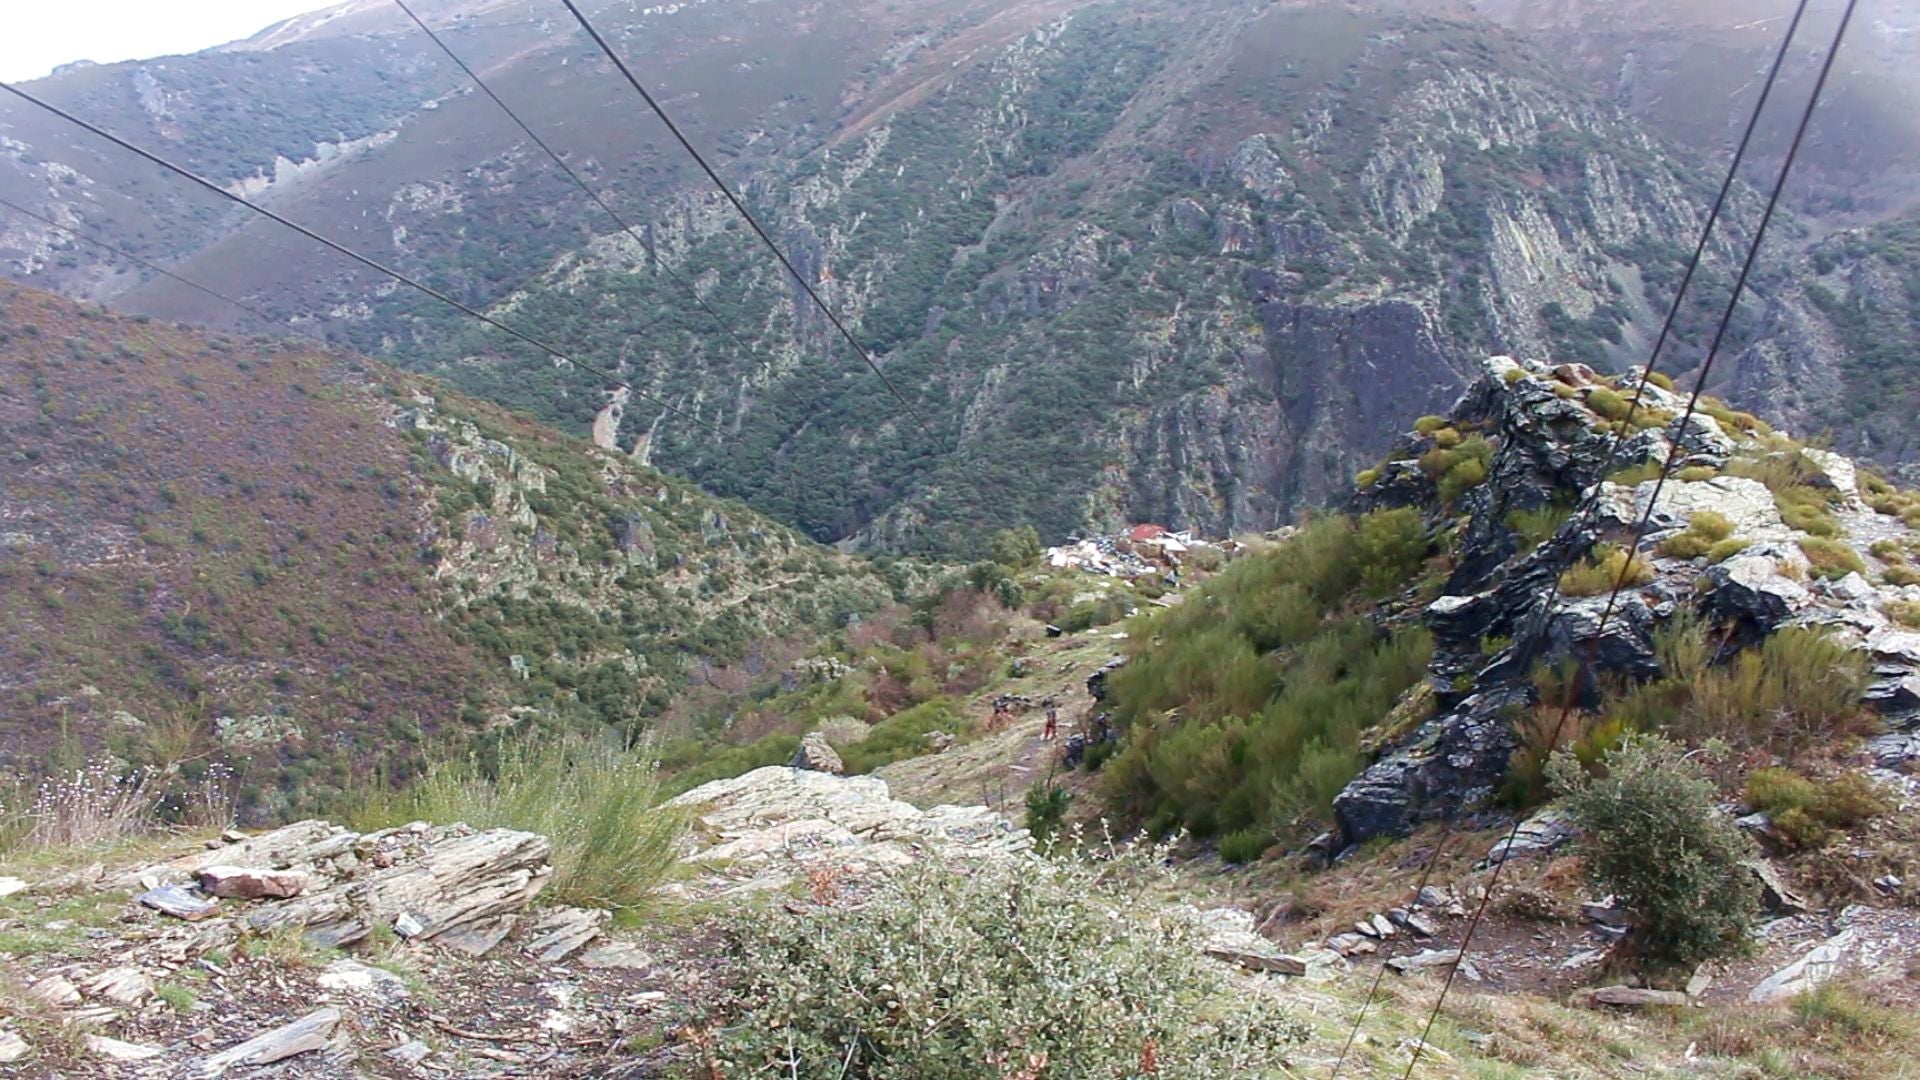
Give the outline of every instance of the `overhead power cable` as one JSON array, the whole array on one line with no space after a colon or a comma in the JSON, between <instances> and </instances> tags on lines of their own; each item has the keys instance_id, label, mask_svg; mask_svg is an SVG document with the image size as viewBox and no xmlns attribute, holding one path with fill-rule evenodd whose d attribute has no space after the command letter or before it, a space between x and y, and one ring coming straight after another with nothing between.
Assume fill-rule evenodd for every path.
<instances>
[{"instance_id":1,"label":"overhead power cable","mask_svg":"<svg viewBox=\"0 0 1920 1080\"><path fill-rule=\"evenodd\" d=\"M599 376L662 409L723 436L724 432L707 422L637 388L615 374L577 360L545 342L469 306L390 267L213 183L188 169L94 125L11 84L0 81L0 88L129 152L163 168L231 202L236 203L346 257L542 351L554 358Z\"/></svg>"},{"instance_id":2,"label":"overhead power cable","mask_svg":"<svg viewBox=\"0 0 1920 1080\"><path fill-rule=\"evenodd\" d=\"M418 16L404 0L393 1L471 81L541 150L621 229L645 249L651 250L645 238L630 224L598 193L496 93L492 90L476 71L457 55L445 41ZM755 349L742 339L691 283L660 259L654 258L654 265L685 289L699 307L712 317L717 328L728 335L750 356Z\"/></svg>"},{"instance_id":3,"label":"overhead power cable","mask_svg":"<svg viewBox=\"0 0 1920 1080\"><path fill-rule=\"evenodd\" d=\"M329 344L324 338L307 328L292 325L275 319L260 309L179 274L132 252L95 238L13 202L0 197L0 206L12 210L85 243L98 247L120 258L235 307L278 329L291 329L304 333L325 345Z\"/></svg>"},{"instance_id":4,"label":"overhead power cable","mask_svg":"<svg viewBox=\"0 0 1920 1080\"><path fill-rule=\"evenodd\" d=\"M908 401L839 317L781 249L744 203L688 138L573 0L560 0L583 29L699 166L806 294L909 415L913 416L928 435L932 434L918 410Z\"/></svg>"},{"instance_id":5,"label":"overhead power cable","mask_svg":"<svg viewBox=\"0 0 1920 1080\"><path fill-rule=\"evenodd\" d=\"M1603 478L1612 472L1634 418L1643 405L1645 393L1718 224L1810 1L1800 0L1773 59L1715 199L1704 222L1695 247L1630 402L1626 417L1614 432L1598 476ZM1555 576L1539 609L1541 614L1532 632L1524 636L1524 644L1516 668L1529 671L1543 643L1560 590L1559 579ZM1374 1001L1379 984L1377 977L1354 1021L1331 1076L1338 1078L1361 1026ZM1596 482L1570 518L1577 525L1585 521L1597 505L1603 488ZM1450 821L1424 866L1420 882L1424 886L1453 832Z\"/></svg>"},{"instance_id":6,"label":"overhead power cable","mask_svg":"<svg viewBox=\"0 0 1920 1080\"><path fill-rule=\"evenodd\" d=\"M1684 431L1696 413L1715 362L1722 347L1822 95L1859 1L1848 0L1759 222L1683 414L1673 430ZM1599 640L1605 633L1632 572L1633 557L1659 503L1659 497L1681 455L1677 441L1669 449L1644 512L1635 525L1628 550L1590 642ZM1419 1041L1415 1044L1402 1080L1409 1080L1460 967L1466 964L1471 943L1509 859L1503 859L1496 866L1463 936L1457 960L1449 968ZM1573 709L1579 680L1571 680L1547 747L1556 746ZM1520 827L1518 820L1508 835L1509 852Z\"/></svg>"}]
</instances>

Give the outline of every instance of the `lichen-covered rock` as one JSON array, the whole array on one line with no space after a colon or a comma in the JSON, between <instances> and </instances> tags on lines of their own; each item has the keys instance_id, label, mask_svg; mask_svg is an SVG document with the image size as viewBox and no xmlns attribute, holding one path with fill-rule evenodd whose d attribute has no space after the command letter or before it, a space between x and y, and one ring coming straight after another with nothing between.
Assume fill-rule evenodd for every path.
<instances>
[{"instance_id":1,"label":"lichen-covered rock","mask_svg":"<svg viewBox=\"0 0 1920 1080\"><path fill-rule=\"evenodd\" d=\"M1450 578L1420 614L1432 636L1433 715L1413 730L1385 717L1363 749L1378 756L1333 801L1340 842L1348 845L1481 807L1503 778L1512 749L1514 711L1537 706L1533 677L1538 668L1574 661L1612 678L1641 682L1663 674L1654 636L1673 615L1693 608L1734 631L1726 646L1744 648L1787 626L1823 627L1872 658L1874 678L1865 700L1898 722L1920 716L1920 634L1893 624L1889 603L1920 599L1920 591L1883 583L1880 557L1920 538L1896 517L1873 511L1860 499L1853 465L1836 454L1808 452L1814 484L1832 491L1831 511L1792 507L1757 478L1725 472L1737 455L1763 469L1787 450L1701 414L1680 423L1684 400L1658 386L1646 385L1641 408L1676 416L1619 436L1614 421L1638 387L1628 377L1611 390L1590 370L1493 357L1447 415L1447 427L1491 445L1485 480L1446 506L1412 478L1441 447L1434 424L1405 439L1355 496L1359 509L1411 504L1435 520L1453 523ZM1600 543L1634 550L1643 564L1618 596L1565 575L1570 568L1593 566ZM1744 544L1709 558L1660 547L1711 513L1721 537ZM1669 462L1676 467L1665 479L1615 483L1618 469ZM1580 706L1596 706L1602 681L1586 679ZM1810 512L1824 535L1816 538L1786 520L1807 521ZM1572 506L1588 511L1559 521L1546 508ZM1876 746L1891 761L1905 744L1888 740ZM1809 553L1822 557L1825 574L1816 571ZM1853 557L1867 572L1846 572Z\"/></svg>"},{"instance_id":2,"label":"lichen-covered rock","mask_svg":"<svg viewBox=\"0 0 1920 1080\"><path fill-rule=\"evenodd\" d=\"M816 731L803 736L790 764L793 769L828 773L839 775L845 772L844 764L823 733Z\"/></svg>"}]
</instances>

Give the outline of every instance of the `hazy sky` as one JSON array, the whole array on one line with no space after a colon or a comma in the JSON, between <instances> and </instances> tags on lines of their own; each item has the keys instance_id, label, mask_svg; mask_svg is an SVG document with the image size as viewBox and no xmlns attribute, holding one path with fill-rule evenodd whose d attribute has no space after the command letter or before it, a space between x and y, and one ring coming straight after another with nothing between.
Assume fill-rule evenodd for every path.
<instances>
[{"instance_id":1,"label":"hazy sky","mask_svg":"<svg viewBox=\"0 0 1920 1080\"><path fill-rule=\"evenodd\" d=\"M56 65L80 59L108 62L190 52L248 36L285 17L328 6L335 0L37 0L5 0L4 30L0 30L0 80L23 80L45 75Z\"/></svg>"}]
</instances>

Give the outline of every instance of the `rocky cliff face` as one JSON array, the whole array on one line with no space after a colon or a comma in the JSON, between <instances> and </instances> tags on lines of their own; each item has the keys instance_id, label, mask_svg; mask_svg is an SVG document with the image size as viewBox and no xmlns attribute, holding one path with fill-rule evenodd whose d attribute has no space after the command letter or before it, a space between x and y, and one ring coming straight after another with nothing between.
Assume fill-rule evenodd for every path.
<instances>
[{"instance_id":1,"label":"rocky cliff face","mask_svg":"<svg viewBox=\"0 0 1920 1080\"><path fill-rule=\"evenodd\" d=\"M1444 507L1419 460L1437 445L1432 433L1403 440L1358 495L1362 506L1420 506L1437 521L1460 520L1453 576L1421 617L1433 634L1432 713L1342 791L1334 807L1345 840L1357 842L1490 802L1517 748L1516 718L1540 701L1537 671L1578 663L1593 687L1613 678L1631 686L1670 673L1655 636L1687 612L1696 613L1725 629L1717 648L1727 655L1793 627L1818 628L1866 657L1865 699L1894 729L1880 740L1901 761L1920 713L1920 634L1913 625L1920 586L1910 563L1920 543L1914 500L1835 453L1811 449L1715 403L1680 429L1685 399L1649 384L1640 423L1615 447L1609 417L1619 417L1632 387L1623 382L1619 393L1577 364L1549 368L1496 357L1448 415L1450 429L1477 431L1496 445L1487 481ZM1625 588L1602 626L1619 560L1588 583L1561 576L1610 549L1639 553ZM1663 487L1650 476L1671 457L1676 471ZM1569 519L1567 510L1591 495L1593 514ZM1646 532L1634 531L1651 508Z\"/></svg>"},{"instance_id":2,"label":"rocky cliff face","mask_svg":"<svg viewBox=\"0 0 1920 1080\"><path fill-rule=\"evenodd\" d=\"M1752 345L1738 356L1724 391L1743 408L1761 410L1802 431L1826 433L1837 450L1873 462L1909 483L1918 476L1912 465L1920 449L1911 421L1916 403L1915 366L1920 359L1920 219L1911 218L1831 236L1800 258L1790 281L1772 295Z\"/></svg>"}]
</instances>

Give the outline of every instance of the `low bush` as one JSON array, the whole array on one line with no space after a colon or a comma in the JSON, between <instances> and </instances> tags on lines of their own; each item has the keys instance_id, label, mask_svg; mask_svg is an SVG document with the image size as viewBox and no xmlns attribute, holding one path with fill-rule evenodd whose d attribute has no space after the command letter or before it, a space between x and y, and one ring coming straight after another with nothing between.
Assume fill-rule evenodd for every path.
<instances>
[{"instance_id":1,"label":"low bush","mask_svg":"<svg viewBox=\"0 0 1920 1080\"><path fill-rule=\"evenodd\" d=\"M1530 551L1553 537L1571 515L1571 508L1554 504L1514 511L1507 516L1506 525L1515 533L1522 551Z\"/></svg>"},{"instance_id":2,"label":"low bush","mask_svg":"<svg viewBox=\"0 0 1920 1080\"><path fill-rule=\"evenodd\" d=\"M1678 480L1685 482L1701 482L1713 479L1720 475L1719 469L1710 466L1690 466L1679 470L1675 475Z\"/></svg>"},{"instance_id":3,"label":"low bush","mask_svg":"<svg viewBox=\"0 0 1920 1080\"><path fill-rule=\"evenodd\" d=\"M1672 392L1675 388L1674 380L1666 374L1658 371L1646 371L1645 376L1646 381L1661 389Z\"/></svg>"},{"instance_id":4,"label":"low bush","mask_svg":"<svg viewBox=\"0 0 1920 1080\"><path fill-rule=\"evenodd\" d=\"M1587 403L1599 416L1611 421L1620 421L1626 419L1632 407L1630 400L1611 389L1601 386L1596 386L1588 394Z\"/></svg>"},{"instance_id":5,"label":"low bush","mask_svg":"<svg viewBox=\"0 0 1920 1080\"><path fill-rule=\"evenodd\" d=\"M1229 833L1221 837L1219 844L1219 852L1222 859L1231 864L1245 864L1259 860L1269 848L1273 846L1274 838L1268 831L1257 828L1248 828Z\"/></svg>"},{"instance_id":6,"label":"low bush","mask_svg":"<svg viewBox=\"0 0 1920 1080\"><path fill-rule=\"evenodd\" d=\"M1287 1051L1307 1039L1309 1029L1283 1011L1275 994L1238 986L1201 952L1204 930L1148 908L1116 883L1116 869L1139 869L1145 858L1127 856L1117 860L1064 859L1051 862L973 862L961 869L929 858L883 880L861 905L744 911L725 922L740 976L706 1030L714 1034L705 1068L713 1075L853 1077L869 1080L970 1080L981 1077L1269 1077L1292 1075Z\"/></svg>"},{"instance_id":7,"label":"low bush","mask_svg":"<svg viewBox=\"0 0 1920 1080\"><path fill-rule=\"evenodd\" d=\"M1741 950L1758 905L1757 887L1741 863L1754 855L1751 843L1717 807L1718 789L1682 747L1657 736L1632 736L1604 758L1605 776L1594 777L1568 754L1557 755L1549 770L1554 784L1565 796L1570 814L1583 831L1582 849L1587 872L1596 885L1614 894L1639 917L1633 941L1640 955L1658 963L1691 964Z\"/></svg>"},{"instance_id":8,"label":"low bush","mask_svg":"<svg viewBox=\"0 0 1920 1080\"><path fill-rule=\"evenodd\" d=\"M1799 547L1809 562L1812 574L1825 579L1839 579L1850 573L1865 573L1865 565L1859 555L1848 544L1817 536L1800 538Z\"/></svg>"},{"instance_id":9,"label":"low bush","mask_svg":"<svg viewBox=\"0 0 1920 1080\"><path fill-rule=\"evenodd\" d=\"M1426 415L1417 419L1413 426L1414 431L1422 436L1426 436L1448 426L1446 418L1436 415Z\"/></svg>"},{"instance_id":10,"label":"low bush","mask_svg":"<svg viewBox=\"0 0 1920 1080\"><path fill-rule=\"evenodd\" d=\"M1908 601L1890 601L1881 605L1881 610L1890 618L1902 625L1911 628L1920 628L1920 602Z\"/></svg>"},{"instance_id":11,"label":"low bush","mask_svg":"<svg viewBox=\"0 0 1920 1080\"><path fill-rule=\"evenodd\" d=\"M677 842L686 824L682 815L659 808L657 773L650 744L624 749L577 737L556 736L504 743L495 762L486 763L475 757L435 764L408 790L366 800L350 817L362 829L392 827L420 819L442 824L463 822L476 828L512 828L541 834L552 840L553 879L541 896L548 900L581 906L626 909L642 906L675 862Z\"/></svg>"},{"instance_id":12,"label":"low bush","mask_svg":"<svg viewBox=\"0 0 1920 1080\"><path fill-rule=\"evenodd\" d=\"M1071 794L1066 788L1058 784L1049 782L1028 788L1025 798L1025 826L1038 842L1049 842L1062 825L1071 802Z\"/></svg>"},{"instance_id":13,"label":"low bush","mask_svg":"<svg viewBox=\"0 0 1920 1080\"><path fill-rule=\"evenodd\" d=\"M1418 511L1410 507L1374 512L1359 519L1354 536L1354 556L1359 565L1362 588L1369 594L1378 597L1387 595L1400 588L1425 560L1430 544L1428 533Z\"/></svg>"},{"instance_id":14,"label":"low bush","mask_svg":"<svg viewBox=\"0 0 1920 1080\"><path fill-rule=\"evenodd\" d=\"M1886 583L1897 587L1901 587L1920 584L1920 569L1909 565L1901 564L1895 564L1887 567L1882 576Z\"/></svg>"},{"instance_id":15,"label":"low bush","mask_svg":"<svg viewBox=\"0 0 1920 1080\"><path fill-rule=\"evenodd\" d=\"M1815 848L1825 843L1836 830L1845 830L1889 812L1892 802L1878 784L1861 772L1847 772L1829 780L1815 782L1789 769L1769 767L1755 770L1747 777L1745 799L1749 808L1767 813L1780 836L1793 848Z\"/></svg>"},{"instance_id":16,"label":"low bush","mask_svg":"<svg viewBox=\"0 0 1920 1080\"><path fill-rule=\"evenodd\" d=\"M1529 377L1527 373L1524 369L1517 367L1513 367L1504 371L1502 377L1504 382L1510 385L1524 380Z\"/></svg>"},{"instance_id":17,"label":"low bush","mask_svg":"<svg viewBox=\"0 0 1920 1080\"><path fill-rule=\"evenodd\" d=\"M1698 622L1684 618L1655 637L1664 676L1626 691L1610 708L1640 731L1667 731L1694 742L1720 737L1742 747L1765 746L1787 756L1818 743L1860 731L1863 715L1862 696L1871 674L1865 656L1816 628L1784 628L1721 664L1709 664L1713 653Z\"/></svg>"},{"instance_id":18,"label":"low bush","mask_svg":"<svg viewBox=\"0 0 1920 1080\"><path fill-rule=\"evenodd\" d=\"M1653 569L1645 560L1615 545L1602 544L1596 546L1587 559L1564 572L1559 580L1562 595L1575 598L1599 595L1619 587L1626 588L1644 585L1653 579Z\"/></svg>"},{"instance_id":19,"label":"low bush","mask_svg":"<svg viewBox=\"0 0 1920 1080\"><path fill-rule=\"evenodd\" d=\"M1355 475L1354 482L1356 488L1364 489L1372 486L1380 480L1383 471L1379 468L1369 468Z\"/></svg>"}]
</instances>

